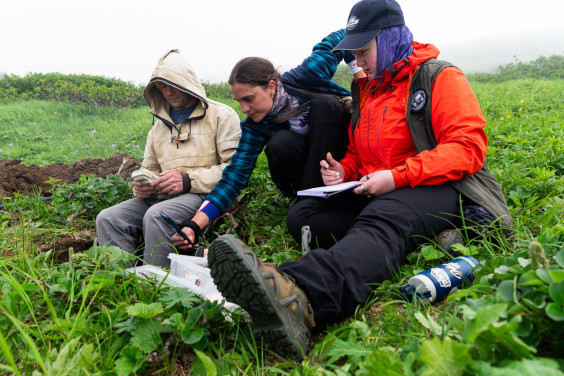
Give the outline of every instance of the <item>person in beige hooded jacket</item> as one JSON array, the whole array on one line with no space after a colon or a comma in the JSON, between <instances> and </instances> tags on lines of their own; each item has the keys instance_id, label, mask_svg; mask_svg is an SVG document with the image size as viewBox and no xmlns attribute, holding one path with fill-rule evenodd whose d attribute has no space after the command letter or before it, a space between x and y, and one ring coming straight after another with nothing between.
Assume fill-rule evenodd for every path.
<instances>
[{"instance_id":1,"label":"person in beige hooded jacket","mask_svg":"<svg viewBox=\"0 0 564 376\"><path fill-rule=\"evenodd\" d=\"M162 211L180 225L191 219L209 193L217 184L237 147L241 133L238 114L227 105L208 99L204 89L187 60L176 50L171 50L161 57L144 92L145 99L156 122L148 134L142 167L160 176L147 187L138 182L133 182L136 197L104 210L96 218L97 244L117 246L131 253L135 253L140 245L138 239L143 235L144 245L144 263L167 267L171 261L166 257L174 250L170 240L175 232L160 215Z\"/></svg>"}]
</instances>

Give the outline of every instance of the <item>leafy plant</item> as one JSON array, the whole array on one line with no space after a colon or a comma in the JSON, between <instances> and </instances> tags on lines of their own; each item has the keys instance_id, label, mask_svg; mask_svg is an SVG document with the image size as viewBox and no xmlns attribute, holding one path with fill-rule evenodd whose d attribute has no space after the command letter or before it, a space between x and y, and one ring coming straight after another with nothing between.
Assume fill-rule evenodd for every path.
<instances>
[{"instance_id":1,"label":"leafy plant","mask_svg":"<svg viewBox=\"0 0 564 376\"><path fill-rule=\"evenodd\" d=\"M143 87L119 80L100 76L82 75L66 75L59 73L30 73L23 77L15 75L0 74L0 103L20 99L42 99L84 104L89 111L98 107L108 107L116 109L133 105L138 106L144 105L142 93Z\"/></svg>"},{"instance_id":2,"label":"leafy plant","mask_svg":"<svg viewBox=\"0 0 564 376\"><path fill-rule=\"evenodd\" d=\"M125 179L120 175L110 175L106 178L99 178L94 175L86 177L83 173L79 180L73 184L64 184L60 186L55 185L53 189L53 197L52 204L59 216L59 220L68 220L70 216L80 215L90 219L95 219L96 215L102 210L132 197L132 185L129 180Z\"/></svg>"}]
</instances>

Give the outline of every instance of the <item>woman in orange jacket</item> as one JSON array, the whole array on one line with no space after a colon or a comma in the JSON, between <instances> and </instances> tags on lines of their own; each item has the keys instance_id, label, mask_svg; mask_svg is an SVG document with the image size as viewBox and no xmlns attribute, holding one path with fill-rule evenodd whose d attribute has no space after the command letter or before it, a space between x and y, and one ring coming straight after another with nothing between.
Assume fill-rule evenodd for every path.
<instances>
[{"instance_id":1,"label":"woman in orange jacket","mask_svg":"<svg viewBox=\"0 0 564 376\"><path fill-rule=\"evenodd\" d=\"M320 163L323 180L326 185L358 180L361 184L352 191L328 198L302 198L291 209L287 218L288 230L299 242L302 225L309 225L313 234L312 244L318 247L305 255L301 260L286 262L276 268L262 264L244 244L229 236L219 237L210 248L209 263L214 280L225 298L242 306L253 318L255 335L274 345L277 351L300 358L307 348L311 331L339 321L355 312L356 308L364 303L379 283L392 278L394 271L404 262L405 256L420 244L458 223L460 215L460 194L451 183L476 174L484 165L487 149L487 140L484 130L486 122L470 86L462 72L454 67L448 67L439 72L429 92L419 90L410 102L409 89L414 74L425 61L438 56L438 50L432 45L414 42L410 31L405 25L401 8L395 0L362 0L353 7L348 18L346 36L334 49L352 51L368 78L357 80L361 90L360 115L349 131L350 144L344 158L338 162L329 155ZM429 150L418 152L406 118L424 109L431 106L432 130L437 146Z\"/></svg>"}]
</instances>

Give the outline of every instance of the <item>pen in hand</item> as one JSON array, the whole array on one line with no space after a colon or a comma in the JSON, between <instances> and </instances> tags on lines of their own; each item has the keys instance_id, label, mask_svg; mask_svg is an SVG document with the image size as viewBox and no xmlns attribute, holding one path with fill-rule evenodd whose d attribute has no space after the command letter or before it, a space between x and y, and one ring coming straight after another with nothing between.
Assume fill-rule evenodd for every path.
<instances>
[{"instance_id":1,"label":"pen in hand","mask_svg":"<svg viewBox=\"0 0 564 376\"><path fill-rule=\"evenodd\" d=\"M186 240L191 247L194 248L194 243L187 237L185 233L181 231L180 227L168 216L162 212L159 213L167 222L176 232L179 235L185 240Z\"/></svg>"}]
</instances>

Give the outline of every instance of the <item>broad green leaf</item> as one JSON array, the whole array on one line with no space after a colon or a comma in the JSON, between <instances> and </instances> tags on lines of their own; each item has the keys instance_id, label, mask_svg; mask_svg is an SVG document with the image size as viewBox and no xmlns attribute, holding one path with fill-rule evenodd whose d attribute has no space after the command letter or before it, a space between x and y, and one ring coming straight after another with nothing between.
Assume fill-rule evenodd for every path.
<instances>
[{"instance_id":1,"label":"broad green leaf","mask_svg":"<svg viewBox=\"0 0 564 376\"><path fill-rule=\"evenodd\" d=\"M479 252L479 248L473 245L470 245L466 246L462 244L458 243L454 243L452 247L454 251L455 251L465 256L474 256L478 254Z\"/></svg>"},{"instance_id":2,"label":"broad green leaf","mask_svg":"<svg viewBox=\"0 0 564 376\"><path fill-rule=\"evenodd\" d=\"M526 258L519 257L517 260L518 264L523 268L525 268L531 264L531 261L528 259L524 259Z\"/></svg>"},{"instance_id":3,"label":"broad green leaf","mask_svg":"<svg viewBox=\"0 0 564 376\"><path fill-rule=\"evenodd\" d=\"M200 351L196 350L194 350L198 358L202 363L203 364L206 371L206 375L209 376L217 376L217 369L211 358L210 358L204 353Z\"/></svg>"},{"instance_id":4,"label":"broad green leaf","mask_svg":"<svg viewBox=\"0 0 564 376\"><path fill-rule=\"evenodd\" d=\"M515 272L511 269L508 267L504 265L502 265L494 270L494 277L501 280L513 279L515 276Z\"/></svg>"},{"instance_id":5,"label":"broad green leaf","mask_svg":"<svg viewBox=\"0 0 564 376\"><path fill-rule=\"evenodd\" d=\"M349 325L350 327L355 329L357 333L361 336L370 336L371 332L371 328L365 321L355 320L351 320L350 324Z\"/></svg>"},{"instance_id":6,"label":"broad green leaf","mask_svg":"<svg viewBox=\"0 0 564 376\"><path fill-rule=\"evenodd\" d=\"M548 275L548 270L544 268L540 268L535 271L537 275L541 280L547 284L549 284L553 282L553 281L549 274Z\"/></svg>"},{"instance_id":7,"label":"broad green leaf","mask_svg":"<svg viewBox=\"0 0 564 376\"><path fill-rule=\"evenodd\" d=\"M549 294L553 301L561 306L564 305L564 282L555 283L551 283L549 287Z\"/></svg>"},{"instance_id":8,"label":"broad green leaf","mask_svg":"<svg viewBox=\"0 0 564 376\"><path fill-rule=\"evenodd\" d=\"M543 309L546 305L546 303L547 295L537 290L534 293L530 294L526 297L522 297L521 301L530 308L535 309Z\"/></svg>"},{"instance_id":9,"label":"broad green leaf","mask_svg":"<svg viewBox=\"0 0 564 376\"><path fill-rule=\"evenodd\" d=\"M143 319L149 319L154 317L160 314L164 311L162 305L158 302L149 304L141 303L136 303L135 305L126 307L126 310L129 315L139 317Z\"/></svg>"},{"instance_id":10,"label":"broad green leaf","mask_svg":"<svg viewBox=\"0 0 564 376\"><path fill-rule=\"evenodd\" d=\"M564 374L558 368L558 363L552 359L540 358L534 359L525 359L517 361L513 361L505 362L503 367L494 367L490 363L482 361L474 361L471 368L474 372L472 373L477 375L498 376L564 376Z\"/></svg>"},{"instance_id":11,"label":"broad green leaf","mask_svg":"<svg viewBox=\"0 0 564 376\"><path fill-rule=\"evenodd\" d=\"M95 353L93 344L86 344L79 348L78 349L80 337L75 337L63 346L63 348L57 354L57 358L51 364L47 364L47 368L49 369L51 374L58 375L81 375L83 369L96 360L99 354Z\"/></svg>"},{"instance_id":12,"label":"broad green leaf","mask_svg":"<svg viewBox=\"0 0 564 376\"><path fill-rule=\"evenodd\" d=\"M530 270L521 275L519 279L518 285L521 286L542 286L546 285L538 276L536 272L532 270Z\"/></svg>"},{"instance_id":13,"label":"broad green leaf","mask_svg":"<svg viewBox=\"0 0 564 376\"><path fill-rule=\"evenodd\" d=\"M131 332L132 336L131 343L137 346L147 354L155 351L162 342L160 335L160 330L161 324L159 321L148 319L146 319L141 321L137 324L135 329Z\"/></svg>"},{"instance_id":14,"label":"broad green leaf","mask_svg":"<svg viewBox=\"0 0 564 376\"><path fill-rule=\"evenodd\" d=\"M496 293L496 296L501 299L508 302L516 302L514 294L515 294L515 282L512 280L506 280L504 281L503 281L499 284L498 289Z\"/></svg>"},{"instance_id":15,"label":"broad green leaf","mask_svg":"<svg viewBox=\"0 0 564 376\"><path fill-rule=\"evenodd\" d=\"M564 226L560 225L555 225L553 228L563 233L564 233Z\"/></svg>"},{"instance_id":16,"label":"broad green leaf","mask_svg":"<svg viewBox=\"0 0 564 376\"><path fill-rule=\"evenodd\" d=\"M119 358L115 363L115 370L118 375L128 376L131 375L137 375L139 370L141 370L147 357L141 351L138 347L129 345L123 348L120 354Z\"/></svg>"},{"instance_id":17,"label":"broad green leaf","mask_svg":"<svg viewBox=\"0 0 564 376\"><path fill-rule=\"evenodd\" d=\"M195 350L204 351L208 345L208 340L206 336L204 335L202 335L199 341L196 342L191 345L191 347ZM203 333L203 328L202 331Z\"/></svg>"},{"instance_id":18,"label":"broad green leaf","mask_svg":"<svg viewBox=\"0 0 564 376\"><path fill-rule=\"evenodd\" d=\"M463 337L465 343L469 343L472 344L477 337L500 319L507 309L508 305L504 303L499 303L479 308L475 313L473 320L470 320L465 329Z\"/></svg>"},{"instance_id":19,"label":"broad green leaf","mask_svg":"<svg viewBox=\"0 0 564 376\"><path fill-rule=\"evenodd\" d=\"M421 348L422 352L421 359L427 366L421 374L423 376L448 375L453 376L463 375L466 368L473 361L469 353L470 346L461 344L447 337L442 342L437 338L424 341Z\"/></svg>"},{"instance_id":20,"label":"broad green leaf","mask_svg":"<svg viewBox=\"0 0 564 376\"><path fill-rule=\"evenodd\" d=\"M203 314L203 310L202 308L198 306L190 310L186 318L186 325L192 326L199 322L200 319Z\"/></svg>"},{"instance_id":21,"label":"broad green leaf","mask_svg":"<svg viewBox=\"0 0 564 376\"><path fill-rule=\"evenodd\" d=\"M69 291L67 287L63 285L59 284L53 284L50 289L50 292L53 294L68 294Z\"/></svg>"},{"instance_id":22,"label":"broad green leaf","mask_svg":"<svg viewBox=\"0 0 564 376\"><path fill-rule=\"evenodd\" d=\"M504 346L516 357L529 357L537 351L534 347L528 345L519 338L518 334L519 326L521 322L521 316L515 316L509 321L503 321L490 326L488 330L496 341L500 343Z\"/></svg>"},{"instance_id":23,"label":"broad green leaf","mask_svg":"<svg viewBox=\"0 0 564 376\"><path fill-rule=\"evenodd\" d=\"M204 332L203 328L197 328L194 330L190 330L192 329L189 325L185 325L181 333L181 339L186 343L192 345L196 343L201 340L204 336Z\"/></svg>"},{"instance_id":24,"label":"broad green leaf","mask_svg":"<svg viewBox=\"0 0 564 376\"><path fill-rule=\"evenodd\" d=\"M354 374L357 376L372 376L376 375L387 376L402 376L406 374L404 370L398 353L392 349L386 348L380 348L371 352L364 361L359 364L359 370Z\"/></svg>"},{"instance_id":25,"label":"broad green leaf","mask_svg":"<svg viewBox=\"0 0 564 376\"><path fill-rule=\"evenodd\" d=\"M553 281L557 283L564 281L564 270L560 269L560 270L547 269L547 272L552 280Z\"/></svg>"},{"instance_id":26,"label":"broad green leaf","mask_svg":"<svg viewBox=\"0 0 564 376\"><path fill-rule=\"evenodd\" d=\"M136 323L139 319L131 315L128 319L122 322L119 322L113 325L117 328L117 329L116 333L120 333L125 332L130 333L135 329L136 325Z\"/></svg>"},{"instance_id":27,"label":"broad green leaf","mask_svg":"<svg viewBox=\"0 0 564 376\"><path fill-rule=\"evenodd\" d=\"M197 295L184 288L177 287L173 287L168 289L164 294L160 296L159 300L165 304L165 308L168 309L172 308L176 304L180 304L188 309L192 308L195 304L202 300Z\"/></svg>"},{"instance_id":28,"label":"broad green leaf","mask_svg":"<svg viewBox=\"0 0 564 376\"><path fill-rule=\"evenodd\" d=\"M466 304L465 303L462 307L462 314L465 320L471 319L470 320L474 319L476 314L476 310L472 309L471 307Z\"/></svg>"},{"instance_id":29,"label":"broad green leaf","mask_svg":"<svg viewBox=\"0 0 564 376\"><path fill-rule=\"evenodd\" d=\"M329 348L325 349L326 353L330 358L330 362L333 363L340 359L346 359L347 363L355 365L359 364L365 357L373 351L373 349L356 336L356 332L351 331L345 341L340 339L336 339Z\"/></svg>"},{"instance_id":30,"label":"broad green leaf","mask_svg":"<svg viewBox=\"0 0 564 376\"><path fill-rule=\"evenodd\" d=\"M443 256L444 258L444 253L433 246L432 246L427 245L422 247L421 254L427 262L428 261L437 260L442 258Z\"/></svg>"},{"instance_id":31,"label":"broad green leaf","mask_svg":"<svg viewBox=\"0 0 564 376\"><path fill-rule=\"evenodd\" d=\"M40 289L40 287L36 284L24 283L23 282L21 286L24 291L29 293L30 292L34 292Z\"/></svg>"},{"instance_id":32,"label":"broad green leaf","mask_svg":"<svg viewBox=\"0 0 564 376\"><path fill-rule=\"evenodd\" d=\"M558 265L564 268L564 249L561 249L555 256L554 258Z\"/></svg>"},{"instance_id":33,"label":"broad green leaf","mask_svg":"<svg viewBox=\"0 0 564 376\"><path fill-rule=\"evenodd\" d=\"M173 314L168 318L164 320L163 321L163 325L173 327L178 332L183 325L183 317L181 313L180 312L176 312Z\"/></svg>"},{"instance_id":34,"label":"broad green leaf","mask_svg":"<svg viewBox=\"0 0 564 376\"><path fill-rule=\"evenodd\" d=\"M562 306L552 302L547 305L546 310L547 315L553 320L556 321L564 321L564 310Z\"/></svg>"},{"instance_id":35,"label":"broad green leaf","mask_svg":"<svg viewBox=\"0 0 564 376\"><path fill-rule=\"evenodd\" d=\"M555 360L544 358L538 358L534 359L524 359L517 361L510 362L503 367L493 367L488 375L493 376L564 376L563 372L559 370L558 364Z\"/></svg>"}]
</instances>

